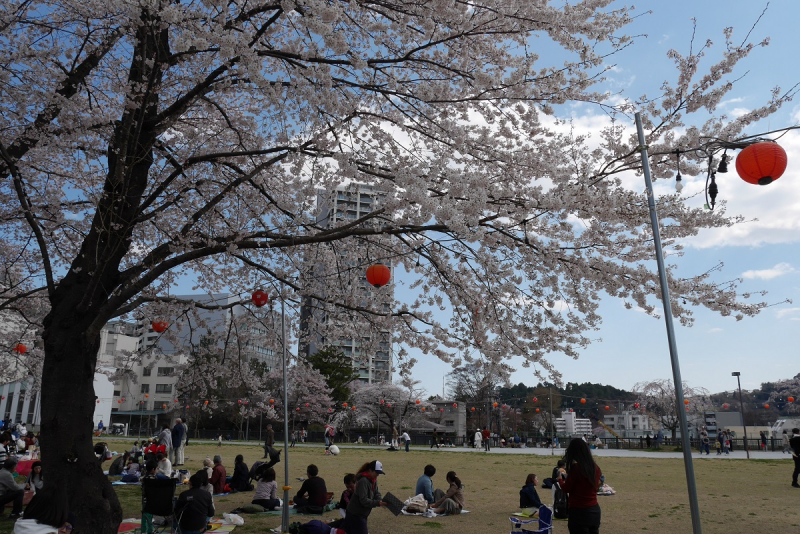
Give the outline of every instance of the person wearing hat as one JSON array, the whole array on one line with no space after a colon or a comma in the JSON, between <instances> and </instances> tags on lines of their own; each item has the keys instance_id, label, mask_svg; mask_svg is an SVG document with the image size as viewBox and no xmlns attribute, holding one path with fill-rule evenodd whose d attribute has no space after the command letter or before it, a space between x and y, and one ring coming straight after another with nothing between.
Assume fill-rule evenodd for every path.
<instances>
[{"instance_id":1,"label":"person wearing hat","mask_svg":"<svg viewBox=\"0 0 800 534\"><path fill-rule=\"evenodd\" d=\"M377 484L377 476L384 474L381 461L374 460L363 465L358 471L356 478L356 488L347 507L346 514L341 527L348 534L368 534L367 520L373 508L387 505L383 500Z\"/></svg>"}]
</instances>

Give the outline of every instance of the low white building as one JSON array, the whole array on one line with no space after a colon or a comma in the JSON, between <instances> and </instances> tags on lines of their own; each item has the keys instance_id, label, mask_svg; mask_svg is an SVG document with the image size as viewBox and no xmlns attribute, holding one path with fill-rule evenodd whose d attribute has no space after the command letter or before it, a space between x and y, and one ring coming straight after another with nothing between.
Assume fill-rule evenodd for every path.
<instances>
[{"instance_id":1,"label":"low white building","mask_svg":"<svg viewBox=\"0 0 800 534\"><path fill-rule=\"evenodd\" d=\"M11 420L15 423L25 423L29 430L38 431L41 423L41 404L40 391L31 389L32 380L21 380L0 386L0 412L5 420ZM113 394L113 385L104 372L97 372L94 376L94 387L96 398L95 410L93 417L93 423L96 428L98 422L102 420L107 427L110 423Z\"/></svg>"},{"instance_id":2,"label":"low white building","mask_svg":"<svg viewBox=\"0 0 800 534\"><path fill-rule=\"evenodd\" d=\"M619 414L608 414L604 415L603 422L606 427L620 437L638 437L643 436L652 431L650 424L649 417L645 414L638 412L627 411Z\"/></svg>"}]
</instances>

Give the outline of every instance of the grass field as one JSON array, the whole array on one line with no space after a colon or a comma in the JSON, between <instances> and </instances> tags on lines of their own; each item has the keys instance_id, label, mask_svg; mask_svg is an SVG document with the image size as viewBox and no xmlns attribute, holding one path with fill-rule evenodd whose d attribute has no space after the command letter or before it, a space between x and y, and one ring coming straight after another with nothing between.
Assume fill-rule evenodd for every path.
<instances>
[{"instance_id":1,"label":"grass field","mask_svg":"<svg viewBox=\"0 0 800 534\"><path fill-rule=\"evenodd\" d=\"M363 448L344 448L339 456L325 456L321 446L290 448L290 484L296 492L308 463L316 464L330 491L338 497L343 489L342 477L367 461L377 459L383 462L386 475L378 478L381 493L390 491L402 500L412 496L417 479L427 462L436 465L437 473L433 479L435 487L445 489L444 474L454 469L464 484L467 514L454 517L427 518L408 516L395 517L386 509L375 509L369 519L370 533L376 534L445 532L463 534L509 533L508 515L517 510L518 493L528 473L537 473L541 479L549 476L555 463L555 457L458 452L420 448L407 453ZM790 487L792 460L738 460L711 456L694 461L703 534L730 534L761 531L800 532L799 490ZM617 491L617 495L599 498L602 514L601 531L607 533L649 532L679 534L692 532L683 462L679 459L627 458L597 458L608 484ZM187 466L192 473L200 468L207 455L221 454L230 475L235 455L243 454L248 465L262 458L263 452L259 447L230 444L218 448L215 444L193 443L187 447ZM246 524L235 529L238 534L261 533L280 526L280 516L243 515ZM124 517L140 517L141 488L137 486L115 486L124 510ZM220 515L250 501L252 491L215 498L216 512ZM11 532L14 523L0 519L0 534ZM567 523L556 521L554 533L567 533ZM279 488L283 482L283 462L276 466ZM306 522L314 518L310 516L292 516L292 521ZM544 503L550 503L550 490L540 490ZM325 513L324 519L335 519L338 511Z\"/></svg>"}]
</instances>

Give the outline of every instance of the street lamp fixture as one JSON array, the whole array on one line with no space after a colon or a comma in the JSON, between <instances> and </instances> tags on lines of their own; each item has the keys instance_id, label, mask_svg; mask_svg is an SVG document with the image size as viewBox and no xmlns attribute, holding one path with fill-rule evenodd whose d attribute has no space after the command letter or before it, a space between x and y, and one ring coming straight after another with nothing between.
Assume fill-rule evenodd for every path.
<instances>
[{"instance_id":1,"label":"street lamp fixture","mask_svg":"<svg viewBox=\"0 0 800 534\"><path fill-rule=\"evenodd\" d=\"M746 453L748 459L750 458L749 454L749 450L747 438L747 434L744 415L744 410L742 396L740 380L740 372L732 372L732 376L736 376L737 380L739 394L740 406L744 436L744 442Z\"/></svg>"}]
</instances>

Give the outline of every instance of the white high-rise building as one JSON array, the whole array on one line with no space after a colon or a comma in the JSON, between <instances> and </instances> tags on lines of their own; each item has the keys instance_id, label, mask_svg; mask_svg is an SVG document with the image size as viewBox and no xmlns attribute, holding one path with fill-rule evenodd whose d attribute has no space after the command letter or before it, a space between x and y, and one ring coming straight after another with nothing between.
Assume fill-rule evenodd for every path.
<instances>
[{"instance_id":1,"label":"white high-rise building","mask_svg":"<svg viewBox=\"0 0 800 534\"><path fill-rule=\"evenodd\" d=\"M300 318L301 336L299 354L304 355L311 355L326 347L336 347L346 356L352 359L353 365L358 371L361 381L365 383L390 382L392 378L392 367L393 363L390 331L377 331L373 329L366 329L359 333L359 337L338 336L334 339L310 331L312 323L325 324L330 325L329 319L311 298L303 301ZM329 228L355 221L367 215L373 211L383 195L381 191L369 185L354 183L340 186L332 191L320 190L317 196L317 204L318 210L317 223L321 226ZM354 251L342 245L336 261L343 266L358 264L361 258L353 257ZM355 290L357 294L366 296L373 289L362 276ZM388 310L391 294L388 287L380 289L386 297L384 307ZM311 272L315 271L317 259L308 259Z\"/></svg>"}]
</instances>

